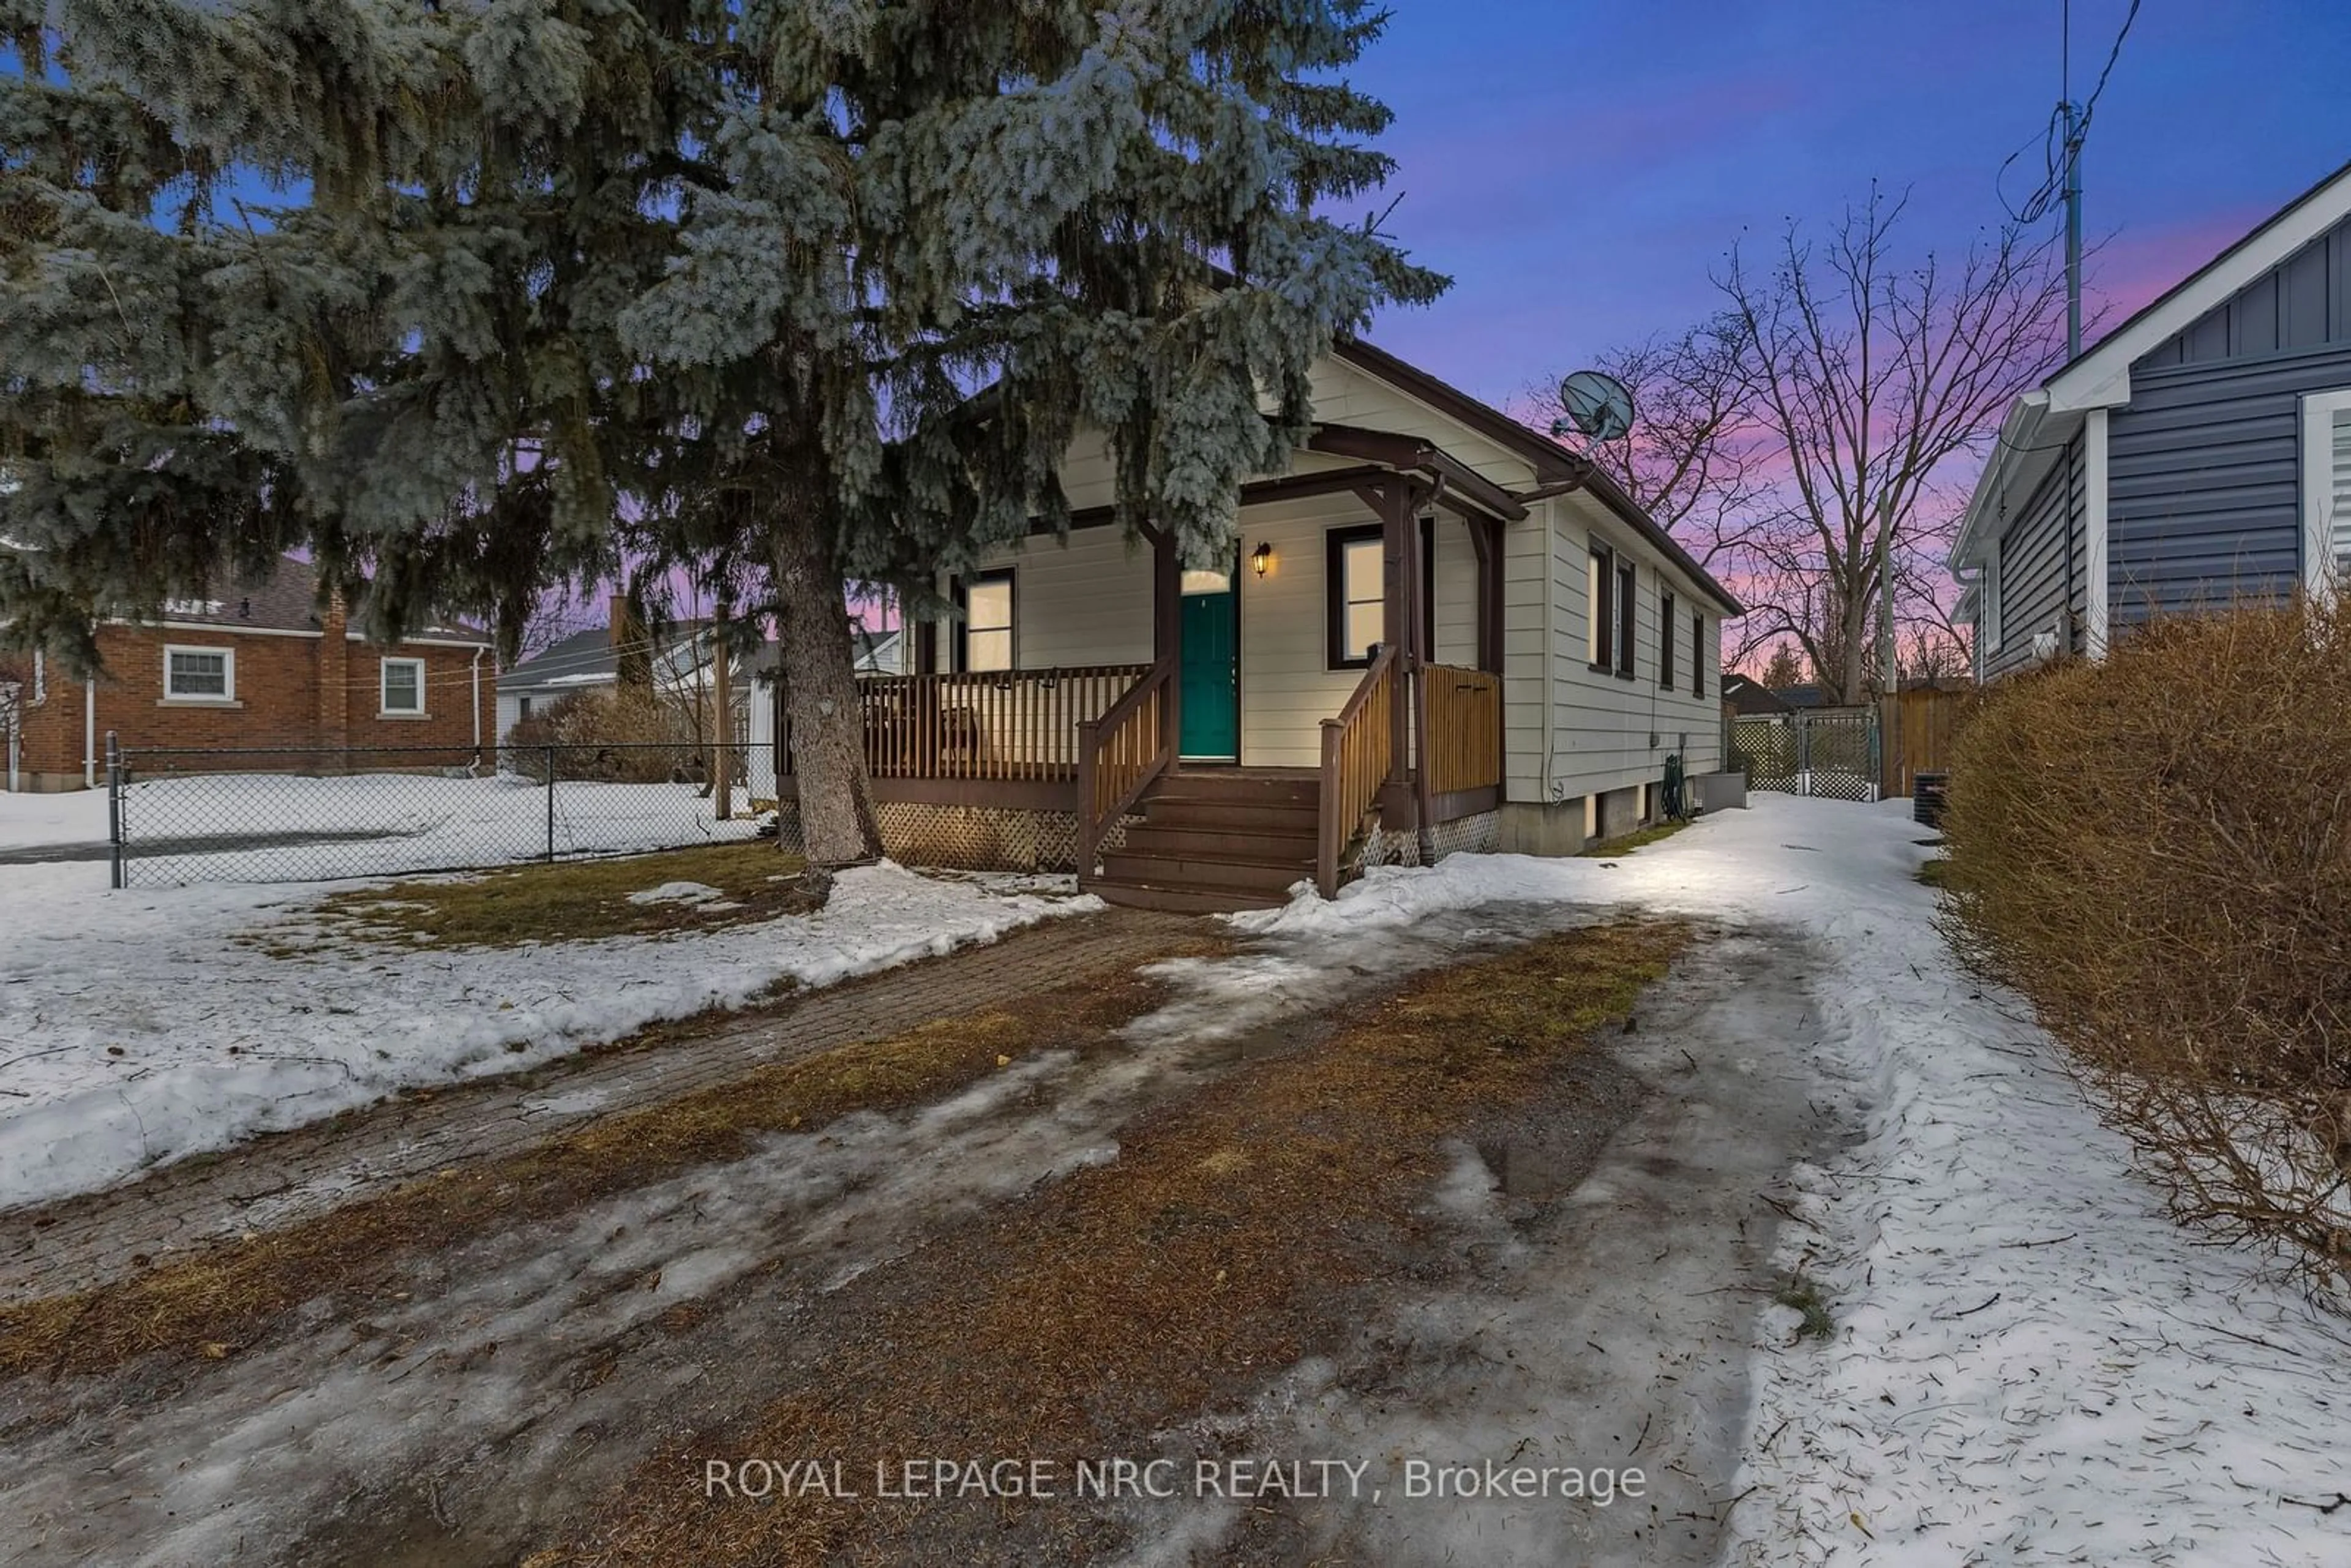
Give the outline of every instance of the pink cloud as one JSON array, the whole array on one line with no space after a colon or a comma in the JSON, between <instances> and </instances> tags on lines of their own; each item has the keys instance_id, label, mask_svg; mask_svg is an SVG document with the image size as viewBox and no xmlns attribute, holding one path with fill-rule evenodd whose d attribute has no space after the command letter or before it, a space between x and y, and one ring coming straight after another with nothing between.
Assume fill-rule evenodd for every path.
<instances>
[{"instance_id":1,"label":"pink cloud","mask_svg":"<svg viewBox=\"0 0 2351 1568\"><path fill-rule=\"evenodd\" d=\"M2085 291L2093 308L2104 311L2095 329L2087 334L2092 344L2231 246L2273 214L2273 208L2241 205L2222 209L2176 224L2139 225L2124 228L2096 247L2088 263Z\"/></svg>"}]
</instances>

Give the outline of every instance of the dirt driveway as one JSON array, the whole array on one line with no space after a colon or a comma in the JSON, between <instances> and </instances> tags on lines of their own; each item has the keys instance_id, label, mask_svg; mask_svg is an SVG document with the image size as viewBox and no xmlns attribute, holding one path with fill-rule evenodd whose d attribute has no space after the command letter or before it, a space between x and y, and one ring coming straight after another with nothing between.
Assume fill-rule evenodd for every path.
<instances>
[{"instance_id":1,"label":"dirt driveway","mask_svg":"<svg viewBox=\"0 0 2351 1568\"><path fill-rule=\"evenodd\" d=\"M1842 1136L1808 1101L1809 956L1793 937L1700 929L1623 1023L1551 1050L1507 1034L1392 1106L1346 1054L1383 1040L1444 1053L1448 1008L1480 1006L1479 974L1606 912L1509 904L1340 940L1265 941L1154 969L1136 1016L1022 1053L945 1096L757 1139L726 1157L409 1257L360 1297L328 1291L285 1312L252 1342L0 1383L0 1507L19 1563L482 1563L688 1560L740 1553L769 1560L1708 1563L1728 1503L1782 1173ZM827 1480L853 1498L781 1500L781 1466L841 1458L789 1438L956 1431L1049 1433L1028 1448L908 1446L902 1458L956 1458L959 1498L887 1497L867 1453ZM1157 1172L1127 1298L1088 1241L1135 1173ZM1384 1150L1346 1130L1347 1097L1433 1134ZM1475 1071L1512 1084L1437 1118L1429 1097ZM1065 1324L1027 1279L1084 1283L1091 1320ZM1081 1463L1138 1479L1123 1496L1078 1497ZM1021 1359L1032 1328L1039 1346L1092 1346L1082 1369ZM1049 1466L1050 1484L1007 1496L1000 1460ZM712 1462L763 1482L760 1498L711 1493ZM1570 986L1582 950L1564 946L1536 978ZM1247 1215L1295 1219L1253 1252ZM1414 987L1458 971L1472 980L1427 1002ZM1105 1337L1105 1311L1166 1332ZM1232 1206L1188 1201L1208 1170ZM993 1427L958 1389L1004 1402Z\"/></svg>"}]
</instances>

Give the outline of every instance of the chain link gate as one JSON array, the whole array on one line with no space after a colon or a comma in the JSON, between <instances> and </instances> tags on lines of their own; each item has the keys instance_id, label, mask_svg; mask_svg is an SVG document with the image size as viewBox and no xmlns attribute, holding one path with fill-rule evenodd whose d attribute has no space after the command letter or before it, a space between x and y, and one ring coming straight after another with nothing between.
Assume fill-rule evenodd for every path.
<instances>
[{"instance_id":1,"label":"chain link gate","mask_svg":"<svg viewBox=\"0 0 2351 1568\"><path fill-rule=\"evenodd\" d=\"M1880 772L1880 737L1876 712L1866 708L1822 712L1801 712L1782 716L1741 716L1732 726L1735 759L1747 774L1750 789L1865 802L1877 800Z\"/></svg>"}]
</instances>

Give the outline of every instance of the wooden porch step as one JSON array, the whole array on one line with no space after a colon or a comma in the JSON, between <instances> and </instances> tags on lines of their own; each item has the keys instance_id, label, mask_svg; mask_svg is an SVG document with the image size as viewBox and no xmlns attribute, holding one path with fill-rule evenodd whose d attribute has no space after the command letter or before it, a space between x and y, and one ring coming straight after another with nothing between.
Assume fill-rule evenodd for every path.
<instances>
[{"instance_id":1,"label":"wooden porch step","mask_svg":"<svg viewBox=\"0 0 2351 1568\"><path fill-rule=\"evenodd\" d=\"M1274 907L1287 901L1279 895L1263 895L1239 892L1194 889L1098 878L1089 889L1110 904L1120 906L1176 913L1202 914L1234 913L1252 909Z\"/></svg>"},{"instance_id":2,"label":"wooden porch step","mask_svg":"<svg viewBox=\"0 0 2351 1568\"><path fill-rule=\"evenodd\" d=\"M1254 861L1223 857L1213 858L1180 857L1163 854L1114 852L1102 855L1103 874L1112 881L1196 890L1263 894L1274 902L1280 902L1292 883L1313 875L1311 860Z\"/></svg>"},{"instance_id":3,"label":"wooden porch step","mask_svg":"<svg viewBox=\"0 0 2351 1568\"><path fill-rule=\"evenodd\" d=\"M1147 795L1142 805L1151 827L1235 833L1251 833L1313 839L1319 821L1319 807L1314 803L1269 803L1192 797Z\"/></svg>"},{"instance_id":4,"label":"wooden porch step","mask_svg":"<svg viewBox=\"0 0 2351 1568\"><path fill-rule=\"evenodd\" d=\"M1318 845L1311 821L1286 831L1254 821L1225 825L1170 824L1154 819L1128 827L1123 850L1129 852L1195 859L1233 858L1247 861L1291 863L1312 867Z\"/></svg>"},{"instance_id":5,"label":"wooden porch step","mask_svg":"<svg viewBox=\"0 0 2351 1568\"><path fill-rule=\"evenodd\" d=\"M1144 821L1129 827L1123 848L1101 855L1102 874L1088 886L1109 903L1165 911L1211 913L1277 906L1286 902L1291 886L1314 875L1319 816L1320 776L1305 770L1209 769L1176 772L1155 781L1139 802Z\"/></svg>"},{"instance_id":6,"label":"wooden porch step","mask_svg":"<svg viewBox=\"0 0 2351 1568\"><path fill-rule=\"evenodd\" d=\"M1315 807L1319 800L1320 780L1315 775L1241 770L1179 771L1160 780L1152 792L1155 799L1228 802L1247 804Z\"/></svg>"}]
</instances>

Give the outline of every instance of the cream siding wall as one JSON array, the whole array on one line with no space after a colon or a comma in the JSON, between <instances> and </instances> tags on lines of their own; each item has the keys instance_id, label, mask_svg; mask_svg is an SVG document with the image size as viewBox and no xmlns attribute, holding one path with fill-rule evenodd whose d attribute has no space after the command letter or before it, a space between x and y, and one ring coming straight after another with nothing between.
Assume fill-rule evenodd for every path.
<instances>
[{"instance_id":1,"label":"cream siding wall","mask_svg":"<svg viewBox=\"0 0 2351 1568\"><path fill-rule=\"evenodd\" d=\"M1344 493L1248 508L1243 512L1242 551L1245 559L1261 541L1274 547L1274 567L1262 580L1245 568L1242 573L1240 646L1243 766L1311 767L1320 765L1320 721L1335 715L1362 681L1362 670L1327 668L1327 534L1331 529L1373 524L1377 518L1359 498ZM1475 550L1464 524L1449 514L1437 514L1433 563L1436 654L1440 663L1475 664Z\"/></svg>"},{"instance_id":2,"label":"cream siding wall","mask_svg":"<svg viewBox=\"0 0 2351 1568\"><path fill-rule=\"evenodd\" d=\"M1619 521L1589 497L1572 496L1551 502L1555 629L1551 659L1554 708L1551 799L1568 799L1661 778L1667 754L1679 751L1687 773L1714 771L1720 766L1719 608L1701 597L1687 576L1669 568ZM1629 556L1636 565L1635 672L1630 680L1590 666L1588 559L1594 539ZM1661 586L1676 593L1676 681L1670 692L1658 685ZM1690 615L1702 606L1707 616L1704 695L1690 695Z\"/></svg>"},{"instance_id":3,"label":"cream siding wall","mask_svg":"<svg viewBox=\"0 0 2351 1568\"><path fill-rule=\"evenodd\" d=\"M1534 476L1531 464L1383 382L1334 359L1326 358L1318 364L1311 379L1316 419L1324 423L1382 430L1420 437L1434 443L1481 476L1515 491L1531 486Z\"/></svg>"}]
</instances>

